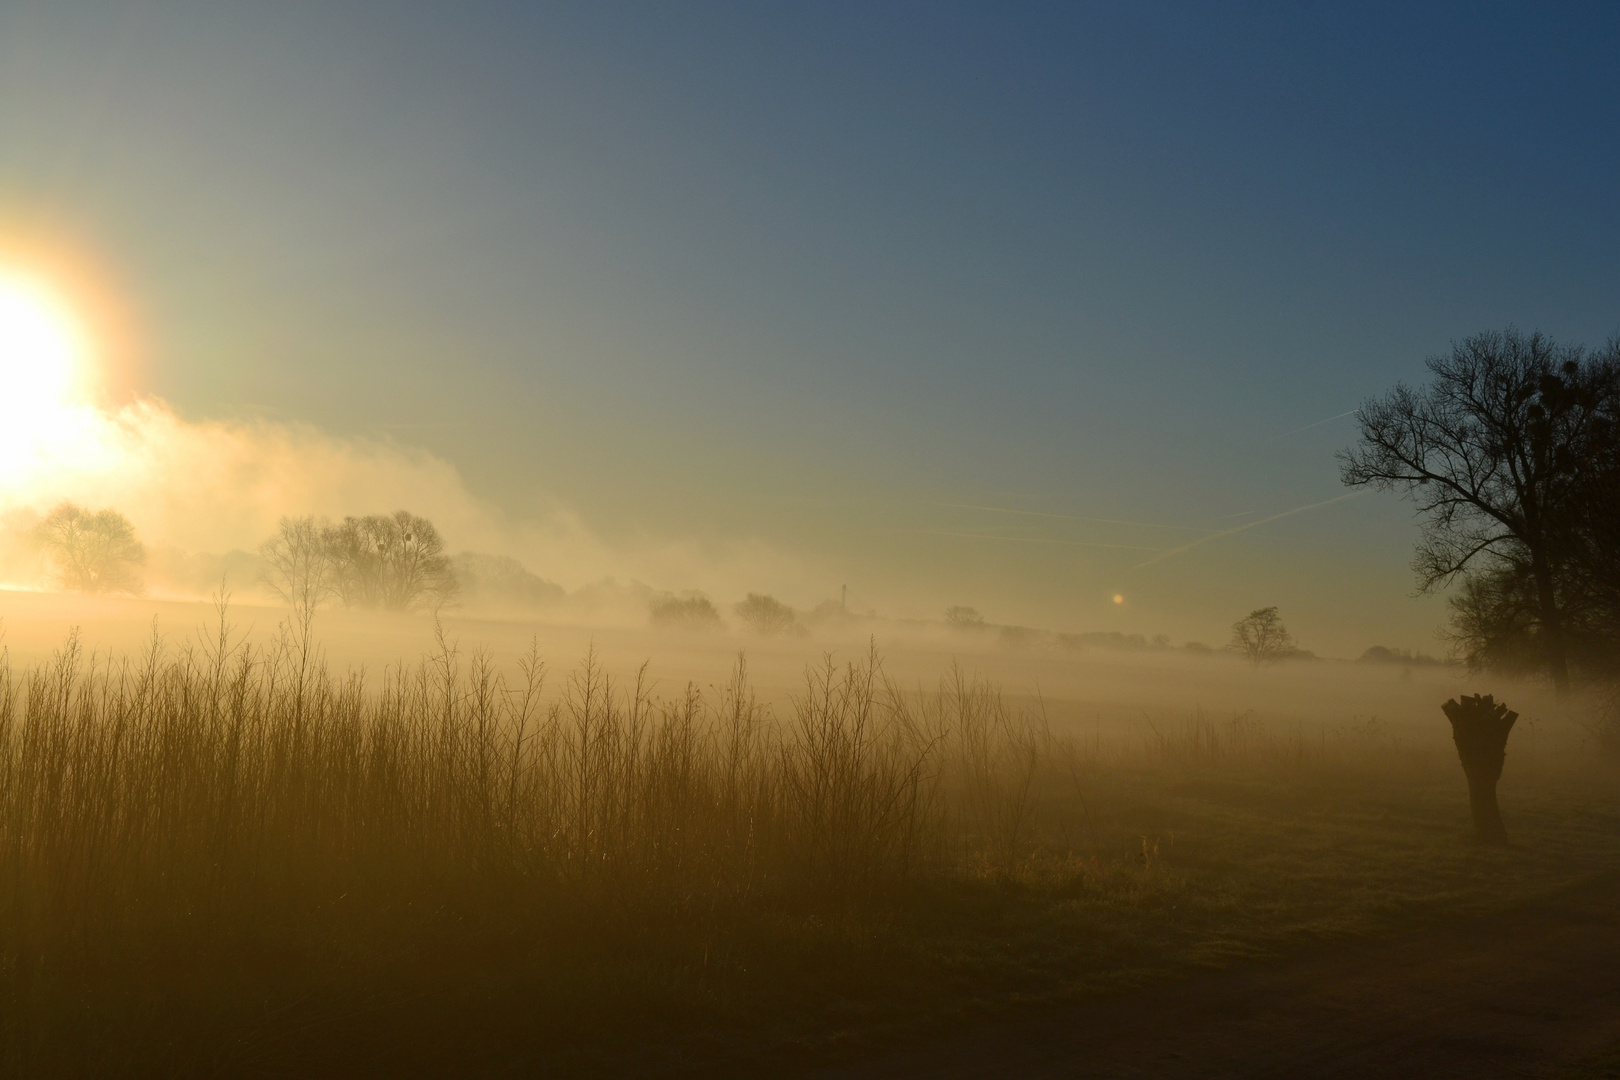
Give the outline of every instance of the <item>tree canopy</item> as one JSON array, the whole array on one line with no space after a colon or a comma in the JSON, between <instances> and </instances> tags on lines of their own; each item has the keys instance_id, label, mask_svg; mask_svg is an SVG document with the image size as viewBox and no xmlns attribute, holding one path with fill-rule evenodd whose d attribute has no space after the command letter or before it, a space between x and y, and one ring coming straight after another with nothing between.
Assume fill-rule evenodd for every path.
<instances>
[{"instance_id":1,"label":"tree canopy","mask_svg":"<svg viewBox=\"0 0 1620 1080\"><path fill-rule=\"evenodd\" d=\"M1452 600L1453 631L1468 660L1476 666L1511 666L1543 672L1561 689L1568 687L1572 661L1596 665L1612 654L1620 607L1615 574L1620 536L1611 501L1620 490L1615 428L1620 395L1620 341L1596 353L1511 329L1474 335L1426 362L1433 379L1424 387L1400 386L1363 404L1357 414L1359 441L1340 456L1344 483L1400 493L1416 503L1421 530L1413 565L1421 591L1460 585Z\"/></svg>"},{"instance_id":2,"label":"tree canopy","mask_svg":"<svg viewBox=\"0 0 1620 1080\"><path fill-rule=\"evenodd\" d=\"M35 539L44 550L64 587L90 593L124 592L137 593L143 589L139 568L145 564L146 552L137 539L134 527L124 515L112 509L92 511L65 500L54 508L35 528Z\"/></svg>"},{"instance_id":3,"label":"tree canopy","mask_svg":"<svg viewBox=\"0 0 1620 1080\"><path fill-rule=\"evenodd\" d=\"M794 624L795 612L791 607L768 595L749 593L745 600L735 605L734 610L740 622L753 632L762 635L771 635L785 630Z\"/></svg>"},{"instance_id":4,"label":"tree canopy","mask_svg":"<svg viewBox=\"0 0 1620 1080\"><path fill-rule=\"evenodd\" d=\"M1242 654L1255 666L1294 655L1297 651L1293 638L1282 622L1277 607L1271 606L1254 610L1233 624L1233 635L1230 648Z\"/></svg>"},{"instance_id":5,"label":"tree canopy","mask_svg":"<svg viewBox=\"0 0 1620 1080\"><path fill-rule=\"evenodd\" d=\"M296 607L312 610L330 599L347 606L402 611L443 606L457 595L458 585L450 560L444 553L444 543L431 521L402 510L390 516L347 517L336 526L308 518L283 518L277 534L261 547L265 583L271 591Z\"/></svg>"}]
</instances>

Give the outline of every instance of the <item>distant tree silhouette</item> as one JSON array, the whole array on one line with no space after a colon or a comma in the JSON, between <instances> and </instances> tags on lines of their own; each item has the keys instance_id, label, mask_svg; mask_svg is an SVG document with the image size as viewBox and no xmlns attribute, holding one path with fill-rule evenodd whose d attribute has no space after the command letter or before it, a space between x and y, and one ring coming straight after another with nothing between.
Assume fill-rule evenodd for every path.
<instances>
[{"instance_id":1,"label":"distant tree silhouette","mask_svg":"<svg viewBox=\"0 0 1620 1080\"><path fill-rule=\"evenodd\" d=\"M789 628L794 622L795 614L792 608L768 595L749 593L745 600L735 605L734 611L740 622L752 632L762 635L773 635Z\"/></svg>"},{"instance_id":2,"label":"distant tree silhouette","mask_svg":"<svg viewBox=\"0 0 1620 1080\"><path fill-rule=\"evenodd\" d=\"M448 557L444 555L444 543L431 522L402 510L391 516L346 517L341 524L322 530L323 547L333 566L333 590L344 606L404 611L422 608L437 608L454 599L459 589Z\"/></svg>"},{"instance_id":3,"label":"distant tree silhouette","mask_svg":"<svg viewBox=\"0 0 1620 1080\"><path fill-rule=\"evenodd\" d=\"M1583 644L1611 653L1620 605L1620 529L1611 506L1620 489L1620 448L1616 447L1617 404L1620 400L1620 342L1597 354L1510 329L1467 337L1446 355L1429 358L1430 385L1415 389L1402 385L1359 408L1359 442L1340 456L1345 484L1401 492L1417 504L1423 527L1414 563L1421 591L1433 591L1461 580L1463 587L1452 601L1456 636L1473 666L1513 665L1546 673L1561 693L1569 687L1572 646Z\"/></svg>"},{"instance_id":4,"label":"distant tree silhouette","mask_svg":"<svg viewBox=\"0 0 1620 1080\"><path fill-rule=\"evenodd\" d=\"M125 516L111 509L91 511L65 501L52 510L35 528L35 539L44 550L64 587L88 593L126 592L137 593L143 589L139 571L146 558L145 548L138 542L133 526Z\"/></svg>"},{"instance_id":5,"label":"distant tree silhouette","mask_svg":"<svg viewBox=\"0 0 1620 1080\"><path fill-rule=\"evenodd\" d=\"M1241 653L1256 667L1264 663L1288 657L1297 651L1291 636L1282 623L1276 606L1253 610L1244 618L1233 624L1232 649Z\"/></svg>"},{"instance_id":6,"label":"distant tree silhouette","mask_svg":"<svg viewBox=\"0 0 1620 1080\"><path fill-rule=\"evenodd\" d=\"M328 550L325 529L313 516L297 517L282 517L277 534L260 547L262 581L272 592L297 610L311 612L339 595L337 565Z\"/></svg>"},{"instance_id":7,"label":"distant tree silhouette","mask_svg":"<svg viewBox=\"0 0 1620 1080\"><path fill-rule=\"evenodd\" d=\"M983 628L986 624L985 619L975 608L964 606L950 606L945 611L945 622L954 628L971 629Z\"/></svg>"},{"instance_id":8,"label":"distant tree silhouette","mask_svg":"<svg viewBox=\"0 0 1620 1080\"><path fill-rule=\"evenodd\" d=\"M700 594L689 594L682 597L667 596L654 600L650 606L651 625L663 629L695 630L700 631L719 630L722 625L721 615L712 602Z\"/></svg>"},{"instance_id":9,"label":"distant tree silhouette","mask_svg":"<svg viewBox=\"0 0 1620 1080\"><path fill-rule=\"evenodd\" d=\"M460 553L452 559L451 566L458 588L458 595L464 600L482 605L533 609L556 604L565 598L567 592L563 588L532 573L514 558L468 551Z\"/></svg>"}]
</instances>

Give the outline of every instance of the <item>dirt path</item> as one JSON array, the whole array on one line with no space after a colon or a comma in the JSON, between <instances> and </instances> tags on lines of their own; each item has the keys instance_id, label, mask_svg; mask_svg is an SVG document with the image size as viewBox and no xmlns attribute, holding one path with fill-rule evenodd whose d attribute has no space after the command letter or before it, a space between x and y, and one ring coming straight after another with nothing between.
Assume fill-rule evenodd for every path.
<instances>
[{"instance_id":1,"label":"dirt path","mask_svg":"<svg viewBox=\"0 0 1620 1080\"><path fill-rule=\"evenodd\" d=\"M1552 1077L1573 1063L1620 1042L1620 881L1612 878L1504 915L1475 919L1445 931L1282 963L1201 975L1184 982L1076 1006L1060 1014L968 1031L923 1049L892 1053L854 1067L816 1073L825 1080L887 1077L972 1078L1297 1078L1437 1078Z\"/></svg>"}]
</instances>

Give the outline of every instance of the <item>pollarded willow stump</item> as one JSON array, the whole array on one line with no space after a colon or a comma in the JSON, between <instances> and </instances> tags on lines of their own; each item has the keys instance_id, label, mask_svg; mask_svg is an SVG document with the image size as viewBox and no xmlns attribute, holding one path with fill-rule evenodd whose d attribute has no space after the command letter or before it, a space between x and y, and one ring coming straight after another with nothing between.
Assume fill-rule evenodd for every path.
<instances>
[{"instance_id":1,"label":"pollarded willow stump","mask_svg":"<svg viewBox=\"0 0 1620 1080\"><path fill-rule=\"evenodd\" d=\"M1506 844L1506 836L1498 805L1496 792L1505 759L1505 745L1511 729L1519 714L1509 709L1505 703L1496 703L1491 695L1463 696L1445 703L1442 708L1452 725L1454 739L1468 783L1473 820L1478 839L1487 843Z\"/></svg>"}]
</instances>

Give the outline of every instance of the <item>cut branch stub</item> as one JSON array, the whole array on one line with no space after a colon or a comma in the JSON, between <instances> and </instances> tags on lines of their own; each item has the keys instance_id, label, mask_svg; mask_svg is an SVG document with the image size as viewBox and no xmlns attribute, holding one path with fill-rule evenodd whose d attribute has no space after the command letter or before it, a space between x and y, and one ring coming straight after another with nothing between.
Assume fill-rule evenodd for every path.
<instances>
[{"instance_id":1,"label":"cut branch stub","mask_svg":"<svg viewBox=\"0 0 1620 1080\"><path fill-rule=\"evenodd\" d=\"M1496 703L1491 695L1464 696L1444 703L1442 709L1452 724L1454 739L1468 784L1473 819L1478 839L1491 843L1506 843L1506 836L1497 801L1496 788L1503 768L1507 738L1519 714L1509 709L1505 703Z\"/></svg>"}]
</instances>

